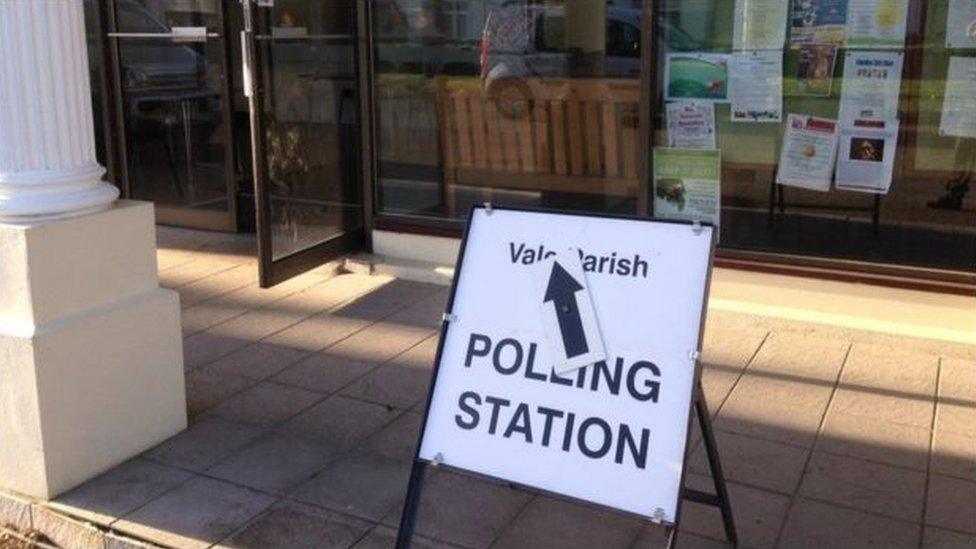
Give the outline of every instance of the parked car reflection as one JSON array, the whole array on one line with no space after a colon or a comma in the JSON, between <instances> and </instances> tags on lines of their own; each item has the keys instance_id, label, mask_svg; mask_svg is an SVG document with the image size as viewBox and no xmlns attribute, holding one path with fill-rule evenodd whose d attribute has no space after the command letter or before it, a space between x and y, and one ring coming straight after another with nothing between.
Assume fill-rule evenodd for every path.
<instances>
[{"instance_id":1,"label":"parked car reflection","mask_svg":"<svg viewBox=\"0 0 976 549\"><path fill-rule=\"evenodd\" d=\"M221 119L221 94L205 51L205 43L178 43L170 35L172 29L136 0L120 0L117 4L118 27L121 31L119 44L120 72L123 106L129 146L129 169L131 181L156 199L166 199L161 194L180 202L192 202L207 198L196 189L201 163L214 162L208 144ZM168 178L176 196L164 191L158 184ZM165 158L159 159L160 145Z\"/></svg>"}]
</instances>

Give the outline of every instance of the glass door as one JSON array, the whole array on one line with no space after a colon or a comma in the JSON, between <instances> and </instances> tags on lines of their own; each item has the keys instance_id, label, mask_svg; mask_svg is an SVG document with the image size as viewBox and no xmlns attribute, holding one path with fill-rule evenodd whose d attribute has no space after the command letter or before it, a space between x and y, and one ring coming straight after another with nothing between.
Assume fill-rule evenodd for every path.
<instances>
[{"instance_id":1,"label":"glass door","mask_svg":"<svg viewBox=\"0 0 976 549\"><path fill-rule=\"evenodd\" d=\"M114 71L113 81L120 158L118 174L127 197L155 202L159 222L206 229L236 230L231 127L230 122L222 3L218 0L108 0L107 5L107 33Z\"/></svg>"},{"instance_id":2,"label":"glass door","mask_svg":"<svg viewBox=\"0 0 976 549\"><path fill-rule=\"evenodd\" d=\"M348 0L264 0L244 3L243 60L245 94L249 99L261 285L270 286L349 251L360 249L364 243L362 183L360 172L355 2Z\"/></svg>"}]
</instances>

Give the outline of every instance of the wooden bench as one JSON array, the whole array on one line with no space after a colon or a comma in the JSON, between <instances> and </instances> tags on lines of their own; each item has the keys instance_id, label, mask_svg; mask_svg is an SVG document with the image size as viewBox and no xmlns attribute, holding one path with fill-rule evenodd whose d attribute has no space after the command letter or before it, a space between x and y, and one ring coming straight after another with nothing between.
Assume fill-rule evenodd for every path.
<instances>
[{"instance_id":1,"label":"wooden bench","mask_svg":"<svg viewBox=\"0 0 976 549\"><path fill-rule=\"evenodd\" d=\"M458 186L481 188L484 200L491 200L491 189L627 196L636 196L638 187L639 105L639 83L635 80L613 79L534 79L524 81L525 100L516 99L500 110L497 100L487 95L480 80L439 77L437 84L437 106L444 181L444 202L452 215Z\"/></svg>"}]
</instances>

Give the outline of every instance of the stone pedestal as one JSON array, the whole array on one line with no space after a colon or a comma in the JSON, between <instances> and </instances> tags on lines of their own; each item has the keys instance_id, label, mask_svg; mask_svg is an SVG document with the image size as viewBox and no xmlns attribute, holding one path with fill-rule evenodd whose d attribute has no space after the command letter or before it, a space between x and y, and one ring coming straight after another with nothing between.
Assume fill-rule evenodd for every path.
<instances>
[{"instance_id":1,"label":"stone pedestal","mask_svg":"<svg viewBox=\"0 0 976 549\"><path fill-rule=\"evenodd\" d=\"M0 222L0 487L47 500L118 464L186 428L186 415L178 293L157 287L154 216L151 203L120 201L101 211L69 218L43 221Z\"/></svg>"}]
</instances>

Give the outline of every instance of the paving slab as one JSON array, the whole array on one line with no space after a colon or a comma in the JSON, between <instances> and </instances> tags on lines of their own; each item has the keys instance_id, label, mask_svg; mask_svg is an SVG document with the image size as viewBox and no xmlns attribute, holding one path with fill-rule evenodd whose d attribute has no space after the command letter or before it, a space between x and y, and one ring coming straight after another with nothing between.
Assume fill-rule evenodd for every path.
<instances>
[{"instance_id":1,"label":"paving slab","mask_svg":"<svg viewBox=\"0 0 976 549\"><path fill-rule=\"evenodd\" d=\"M414 347L409 349L395 359L380 366L342 390L341 394L368 401L404 409L408 409L424 399L427 395L433 369L433 362L438 340L437 336L430 336Z\"/></svg>"},{"instance_id":2,"label":"paving slab","mask_svg":"<svg viewBox=\"0 0 976 549\"><path fill-rule=\"evenodd\" d=\"M327 351L331 354L358 361L378 363L385 362L404 352L433 334L433 330L425 327L420 327L398 324L390 320L385 320L374 324L329 347Z\"/></svg>"},{"instance_id":3,"label":"paving slab","mask_svg":"<svg viewBox=\"0 0 976 549\"><path fill-rule=\"evenodd\" d=\"M192 335L242 315L251 310L272 305L283 298L312 286L323 282L326 278L314 272L300 274L271 288L260 288L257 282L182 310L182 318L184 335Z\"/></svg>"},{"instance_id":4,"label":"paving slab","mask_svg":"<svg viewBox=\"0 0 976 549\"><path fill-rule=\"evenodd\" d=\"M546 496L537 496L525 507L494 543L494 547L535 549L586 548L598 547L608 549L629 547L643 530L646 522L638 518L578 503Z\"/></svg>"},{"instance_id":5,"label":"paving slab","mask_svg":"<svg viewBox=\"0 0 976 549\"><path fill-rule=\"evenodd\" d=\"M366 440L361 446L363 450L382 455L394 459L406 461L414 457L416 445L418 444L422 420L422 414L416 412L408 411Z\"/></svg>"},{"instance_id":6,"label":"paving slab","mask_svg":"<svg viewBox=\"0 0 976 549\"><path fill-rule=\"evenodd\" d=\"M926 526L924 530L922 544L922 549L971 549L976 546L976 535L970 535L938 528Z\"/></svg>"},{"instance_id":7,"label":"paving slab","mask_svg":"<svg viewBox=\"0 0 976 549\"><path fill-rule=\"evenodd\" d=\"M790 495L796 491L809 454L807 449L787 444L718 431L716 438L723 471L727 479L736 481L741 483ZM704 445L698 445L689 463L690 470L708 476L710 472Z\"/></svg>"},{"instance_id":8,"label":"paving slab","mask_svg":"<svg viewBox=\"0 0 976 549\"><path fill-rule=\"evenodd\" d=\"M134 458L58 497L50 503L51 507L97 523L108 524L163 494L181 485L191 478L192 474L186 471L160 464L141 458Z\"/></svg>"},{"instance_id":9,"label":"paving slab","mask_svg":"<svg viewBox=\"0 0 976 549\"><path fill-rule=\"evenodd\" d=\"M268 434L230 455L207 470L207 475L273 494L286 494L302 484L324 468L338 454L333 447L319 442L274 434Z\"/></svg>"},{"instance_id":10,"label":"paving slab","mask_svg":"<svg viewBox=\"0 0 976 549\"><path fill-rule=\"evenodd\" d=\"M208 413L222 418L263 427L273 427L291 418L325 398L319 393L270 382L261 382L225 400L213 408Z\"/></svg>"},{"instance_id":11,"label":"paving slab","mask_svg":"<svg viewBox=\"0 0 976 549\"><path fill-rule=\"evenodd\" d=\"M200 371L216 374L223 374L234 375L255 380L264 380L283 370L289 366L308 356L308 352L304 350L285 345L277 345L264 341L260 341L228 354L201 368Z\"/></svg>"},{"instance_id":12,"label":"paving slab","mask_svg":"<svg viewBox=\"0 0 976 549\"><path fill-rule=\"evenodd\" d=\"M472 548L488 548L493 542L516 517L532 497L529 493L495 482L490 482L459 473L440 471L428 477L423 490L415 524L415 531L423 536ZM398 526L402 510L402 504L384 517L383 523L392 527Z\"/></svg>"},{"instance_id":13,"label":"paving slab","mask_svg":"<svg viewBox=\"0 0 976 549\"><path fill-rule=\"evenodd\" d=\"M286 422L278 430L283 433L318 440L334 445L339 448L348 449L353 447L394 420L402 411L386 406L336 395L330 397Z\"/></svg>"},{"instance_id":14,"label":"paving slab","mask_svg":"<svg viewBox=\"0 0 976 549\"><path fill-rule=\"evenodd\" d=\"M193 282L227 270L234 269L237 265L229 262L208 260L195 260L179 264L171 268L164 270L159 273L159 282L162 287L173 289L177 289Z\"/></svg>"},{"instance_id":15,"label":"paving slab","mask_svg":"<svg viewBox=\"0 0 976 549\"><path fill-rule=\"evenodd\" d=\"M113 528L165 545L186 548L205 548L225 538L274 503L274 497L228 483L203 477L196 477L175 490L167 493L114 523Z\"/></svg>"},{"instance_id":16,"label":"paving slab","mask_svg":"<svg viewBox=\"0 0 976 549\"><path fill-rule=\"evenodd\" d=\"M937 431L944 431L959 434L971 438L976 438L976 405L967 403L965 404L957 404L949 402L940 401L937 405L935 426Z\"/></svg>"},{"instance_id":17,"label":"paving slab","mask_svg":"<svg viewBox=\"0 0 976 549\"><path fill-rule=\"evenodd\" d=\"M375 363L351 359L324 351L309 356L271 378L274 382L327 394L333 393L365 375L377 367Z\"/></svg>"},{"instance_id":18,"label":"paving slab","mask_svg":"<svg viewBox=\"0 0 976 549\"><path fill-rule=\"evenodd\" d=\"M701 361L733 370L742 370L754 356L768 335L768 330L756 328L711 322L707 322L704 334Z\"/></svg>"},{"instance_id":19,"label":"paving slab","mask_svg":"<svg viewBox=\"0 0 976 549\"><path fill-rule=\"evenodd\" d=\"M785 526L780 543L780 547L833 547L837 548L860 547L908 548L918 547L921 526L912 523L814 501L801 497L794 502Z\"/></svg>"},{"instance_id":20,"label":"paving slab","mask_svg":"<svg viewBox=\"0 0 976 549\"><path fill-rule=\"evenodd\" d=\"M817 383L769 378L763 375L751 375L748 371L738 382L719 413L715 425L717 429L807 447L813 446L833 389Z\"/></svg>"},{"instance_id":21,"label":"paving slab","mask_svg":"<svg viewBox=\"0 0 976 549\"><path fill-rule=\"evenodd\" d=\"M960 479L933 474L929 477L928 494L925 517L925 524L976 535L976 483Z\"/></svg>"},{"instance_id":22,"label":"paving slab","mask_svg":"<svg viewBox=\"0 0 976 549\"><path fill-rule=\"evenodd\" d=\"M943 359L940 370L939 383L938 403L936 413L936 430L952 432L976 439L976 362L962 359Z\"/></svg>"},{"instance_id":23,"label":"paving slab","mask_svg":"<svg viewBox=\"0 0 976 549\"><path fill-rule=\"evenodd\" d=\"M378 525L354 546L353 549L388 549L395 546L397 531L394 529L386 526ZM437 542L414 534L411 540L411 547L418 549L444 549L461 547L456 545L443 542Z\"/></svg>"},{"instance_id":24,"label":"paving slab","mask_svg":"<svg viewBox=\"0 0 976 549\"><path fill-rule=\"evenodd\" d=\"M165 441L144 454L148 458L161 463L197 472L202 472L229 454L243 447L266 432L267 429L212 417L203 419L191 426L185 431Z\"/></svg>"},{"instance_id":25,"label":"paving slab","mask_svg":"<svg viewBox=\"0 0 976 549\"><path fill-rule=\"evenodd\" d=\"M851 345L847 340L823 338L807 334L773 331L765 340L762 347L748 366L748 372L763 373L775 379L782 379L829 386L833 387Z\"/></svg>"},{"instance_id":26,"label":"paving slab","mask_svg":"<svg viewBox=\"0 0 976 549\"><path fill-rule=\"evenodd\" d=\"M976 403L976 360L972 360L949 358L944 358L941 363L939 390L939 398L954 399L968 403Z\"/></svg>"},{"instance_id":27,"label":"paving slab","mask_svg":"<svg viewBox=\"0 0 976 549\"><path fill-rule=\"evenodd\" d=\"M799 493L809 498L914 522L921 522L925 490L926 476L924 472L869 462L852 458L814 452L808 465Z\"/></svg>"},{"instance_id":28,"label":"paving slab","mask_svg":"<svg viewBox=\"0 0 976 549\"><path fill-rule=\"evenodd\" d=\"M676 539L677 547L684 549L726 549L734 547L730 543L723 541L716 540L683 531L679 531ZM646 526L639 537L631 546L634 549L653 549L666 547L667 533L662 527L651 524Z\"/></svg>"},{"instance_id":29,"label":"paving slab","mask_svg":"<svg viewBox=\"0 0 976 549\"><path fill-rule=\"evenodd\" d=\"M786 515L790 499L785 496L771 492L745 486L729 481L727 485L740 544L745 547L765 548L773 547ZM680 527L682 531L719 541L725 541L725 533L720 511L717 507L686 501L682 505ZM711 478L689 472L686 476L687 486L714 494Z\"/></svg>"},{"instance_id":30,"label":"paving slab","mask_svg":"<svg viewBox=\"0 0 976 549\"><path fill-rule=\"evenodd\" d=\"M254 520L242 530L216 546L231 549L256 549L277 548L300 549L346 549L359 541L373 527L372 523L299 503L288 501L281 501Z\"/></svg>"},{"instance_id":31,"label":"paving slab","mask_svg":"<svg viewBox=\"0 0 976 549\"><path fill-rule=\"evenodd\" d=\"M934 434L934 444L930 467L932 472L947 476L952 476L976 482L976 438L974 438L944 430L937 430Z\"/></svg>"},{"instance_id":32,"label":"paving slab","mask_svg":"<svg viewBox=\"0 0 976 549\"><path fill-rule=\"evenodd\" d=\"M410 462L392 459L372 453L354 452L341 456L331 463L325 470L292 493L289 498L328 508L350 515L376 521L382 518L404 498L410 471Z\"/></svg>"},{"instance_id":33,"label":"paving slab","mask_svg":"<svg viewBox=\"0 0 976 549\"><path fill-rule=\"evenodd\" d=\"M832 408L825 418L822 433L816 444L816 449L820 451L850 456L925 471L927 467L931 430L835 412Z\"/></svg>"},{"instance_id":34,"label":"paving slab","mask_svg":"<svg viewBox=\"0 0 976 549\"><path fill-rule=\"evenodd\" d=\"M187 284L179 288L180 298L180 305L184 309L205 301L228 293L253 283L259 275L255 264L240 264Z\"/></svg>"},{"instance_id":35,"label":"paving slab","mask_svg":"<svg viewBox=\"0 0 976 549\"><path fill-rule=\"evenodd\" d=\"M192 420L200 414L236 394L256 384L257 381L239 376L220 372L207 371L205 367L186 373L185 382L188 414Z\"/></svg>"}]
</instances>

